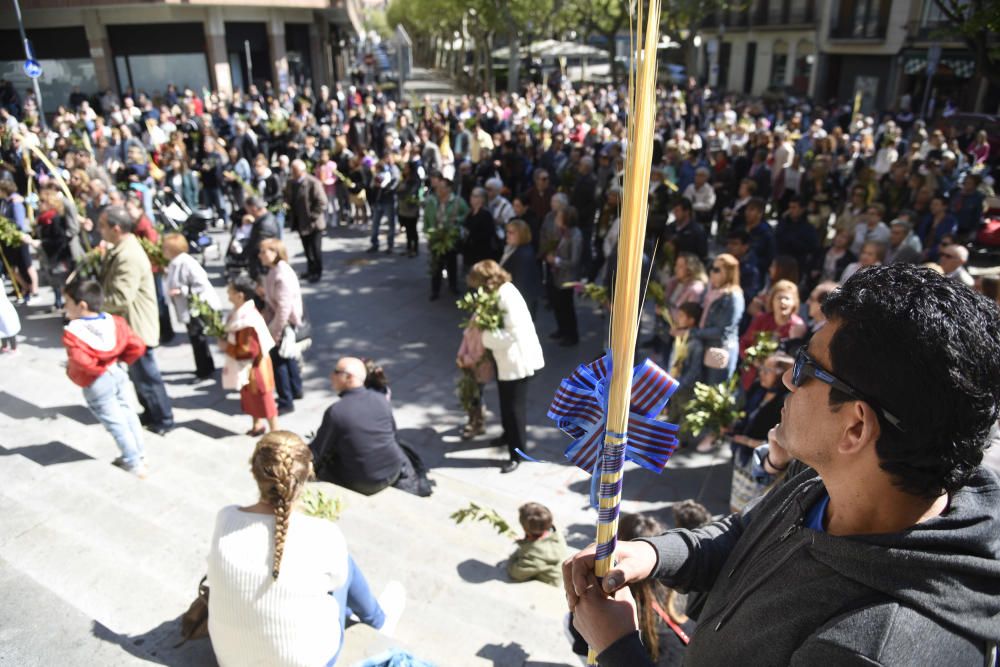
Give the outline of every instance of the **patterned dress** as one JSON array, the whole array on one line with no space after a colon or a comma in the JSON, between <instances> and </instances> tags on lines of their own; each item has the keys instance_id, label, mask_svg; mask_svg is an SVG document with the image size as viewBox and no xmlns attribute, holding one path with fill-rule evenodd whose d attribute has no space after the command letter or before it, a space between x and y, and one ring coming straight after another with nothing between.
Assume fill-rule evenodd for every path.
<instances>
[{"instance_id":1,"label":"patterned dress","mask_svg":"<svg viewBox=\"0 0 1000 667\"><path fill-rule=\"evenodd\" d=\"M252 326L235 331L236 343L226 345L225 353L236 360L253 360L248 383L240 389L241 409L247 414L256 419L270 419L277 416L277 407L274 396L275 384L272 363L269 355L261 353L261 346L256 332Z\"/></svg>"}]
</instances>

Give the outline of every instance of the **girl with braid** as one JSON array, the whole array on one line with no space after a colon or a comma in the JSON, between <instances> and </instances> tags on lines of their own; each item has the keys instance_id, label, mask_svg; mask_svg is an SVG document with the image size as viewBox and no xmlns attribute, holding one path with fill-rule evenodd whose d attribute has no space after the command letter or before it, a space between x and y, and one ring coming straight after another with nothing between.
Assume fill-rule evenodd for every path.
<instances>
[{"instance_id":1,"label":"girl with braid","mask_svg":"<svg viewBox=\"0 0 1000 667\"><path fill-rule=\"evenodd\" d=\"M261 496L258 502L247 507L230 506L219 511L208 561L209 599L209 631L219 666L256 664L278 667L334 665L343 645L345 621L353 612L363 622L390 636L405 603L405 592L400 583L390 581L379 600L373 595L363 574L349 555L344 537L334 522L296 512L298 500L313 472L311 452L299 436L287 431L272 431L260 439L250 460L251 470Z\"/></svg>"}]
</instances>

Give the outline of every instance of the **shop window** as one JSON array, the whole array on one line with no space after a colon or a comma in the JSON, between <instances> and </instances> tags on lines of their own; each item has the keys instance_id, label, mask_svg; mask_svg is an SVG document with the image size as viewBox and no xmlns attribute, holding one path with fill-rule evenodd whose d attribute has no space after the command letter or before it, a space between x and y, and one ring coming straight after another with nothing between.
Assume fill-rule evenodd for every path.
<instances>
[{"instance_id":1,"label":"shop window","mask_svg":"<svg viewBox=\"0 0 1000 667\"><path fill-rule=\"evenodd\" d=\"M293 84L300 89L304 88L312 84L313 76L311 66L311 47L309 33L309 25L303 24L289 24L285 25L286 52L288 63L288 73L289 79L287 83Z\"/></svg>"},{"instance_id":2,"label":"shop window","mask_svg":"<svg viewBox=\"0 0 1000 667\"><path fill-rule=\"evenodd\" d=\"M55 112L59 105L68 105L70 95L74 87L78 87L82 93L92 95L98 92L95 68L90 57L53 60L43 58L39 60L44 73L38 80L43 108L48 116ZM32 88L31 80L23 73L23 57L18 60L0 61L0 78L10 81L14 86L19 96L23 100L26 92Z\"/></svg>"},{"instance_id":3,"label":"shop window","mask_svg":"<svg viewBox=\"0 0 1000 667\"><path fill-rule=\"evenodd\" d=\"M119 88L122 92L129 88L155 95L164 91L168 84L174 84L180 88L189 87L199 93L202 89L211 87L207 59L205 53L205 38L203 23L171 23L167 24L146 24L112 25L107 28ZM170 40L163 40L165 31L169 32Z\"/></svg>"},{"instance_id":4,"label":"shop window","mask_svg":"<svg viewBox=\"0 0 1000 667\"><path fill-rule=\"evenodd\" d=\"M205 55L201 53L192 54L154 54L119 56L115 58L119 87L123 91L130 87L137 92L144 92L154 96L166 90L168 84L175 84L179 89L190 88L200 95L202 90L211 88Z\"/></svg>"}]
</instances>

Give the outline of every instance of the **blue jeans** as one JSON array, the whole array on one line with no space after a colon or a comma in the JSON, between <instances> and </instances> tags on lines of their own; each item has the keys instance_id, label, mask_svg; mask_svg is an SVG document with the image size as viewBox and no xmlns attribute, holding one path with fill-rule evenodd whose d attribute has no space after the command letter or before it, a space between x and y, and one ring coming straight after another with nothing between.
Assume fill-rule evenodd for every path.
<instances>
[{"instance_id":1,"label":"blue jeans","mask_svg":"<svg viewBox=\"0 0 1000 667\"><path fill-rule=\"evenodd\" d=\"M128 378L125 372L116 365L111 365L108 370L89 386L83 389L84 397L90 410L112 436L121 452L126 467L131 468L139 464L144 454L144 449L141 424L127 398L126 389Z\"/></svg>"},{"instance_id":2,"label":"blue jeans","mask_svg":"<svg viewBox=\"0 0 1000 667\"><path fill-rule=\"evenodd\" d=\"M135 386L139 401L145 411L145 417L149 426L171 428L174 424L174 419L170 403L154 354L155 347L147 347L145 354L136 361L129 369L129 375Z\"/></svg>"},{"instance_id":3,"label":"blue jeans","mask_svg":"<svg viewBox=\"0 0 1000 667\"><path fill-rule=\"evenodd\" d=\"M372 233L370 241L373 248L378 248L379 244L379 231L381 219L385 217L388 221L387 248L392 251L394 245L395 227L395 205L391 202L377 203L373 206L372 223Z\"/></svg>"},{"instance_id":4,"label":"blue jeans","mask_svg":"<svg viewBox=\"0 0 1000 667\"><path fill-rule=\"evenodd\" d=\"M275 219L277 224L278 232L278 238L282 241L284 237L286 216L285 210L281 209L275 215Z\"/></svg>"},{"instance_id":5,"label":"blue jeans","mask_svg":"<svg viewBox=\"0 0 1000 667\"><path fill-rule=\"evenodd\" d=\"M302 395L303 390L300 366L298 359L285 359L278 354L278 346L274 346L270 352L274 373L277 396L276 402L279 409L292 408L295 397Z\"/></svg>"},{"instance_id":6,"label":"blue jeans","mask_svg":"<svg viewBox=\"0 0 1000 667\"><path fill-rule=\"evenodd\" d=\"M340 607L340 625L342 638L345 628L346 620L352 613L356 614L362 622L376 629L380 629L385 621L385 615L374 595L373 595L363 574L354 561L353 557L348 555L348 575L346 583L340 588L332 592ZM339 655L339 650L326 665L330 667L335 664Z\"/></svg>"}]
</instances>

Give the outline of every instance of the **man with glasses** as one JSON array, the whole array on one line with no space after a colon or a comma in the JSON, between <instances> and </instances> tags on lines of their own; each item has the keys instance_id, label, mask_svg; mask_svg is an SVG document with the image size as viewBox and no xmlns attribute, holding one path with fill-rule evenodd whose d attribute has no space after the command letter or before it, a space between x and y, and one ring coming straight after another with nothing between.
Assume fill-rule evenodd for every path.
<instances>
[{"instance_id":1,"label":"man with glasses","mask_svg":"<svg viewBox=\"0 0 1000 667\"><path fill-rule=\"evenodd\" d=\"M969 256L967 247L957 244L953 244L942 247L939 253L939 263L946 277L957 281L969 287L974 286L975 280L965 268Z\"/></svg>"},{"instance_id":2,"label":"man with glasses","mask_svg":"<svg viewBox=\"0 0 1000 667\"><path fill-rule=\"evenodd\" d=\"M313 453L317 478L345 487L365 495L372 495L390 486L397 485L401 479L412 480L413 470L406 455L396 440L396 427L390 404L384 394L365 388L366 370L364 362L358 358L347 357L339 359L330 377L332 386L340 398L324 414L322 422L310 447Z\"/></svg>"},{"instance_id":3,"label":"man with glasses","mask_svg":"<svg viewBox=\"0 0 1000 667\"><path fill-rule=\"evenodd\" d=\"M928 269L910 265L870 266L828 296L821 307L829 322L816 332L783 379L789 390L780 421L756 456L766 472L788 476L759 501L702 529L671 531L659 537L618 543L617 565L599 585L593 574L593 545L564 563L567 598L578 629L597 652L601 666L651 665L635 629L634 604L626 585L653 576L677 590L709 592L685 657L686 665L770 664L785 665L992 665L1000 633L1000 477L981 465L989 431L997 423L1000 396L1000 312L991 301Z\"/></svg>"},{"instance_id":4,"label":"man with glasses","mask_svg":"<svg viewBox=\"0 0 1000 667\"><path fill-rule=\"evenodd\" d=\"M524 193L525 202L535 215L538 220L543 221L551 209L551 198L556 192L555 188L551 185L549 171L540 168L534 170L532 175L533 181L533 186Z\"/></svg>"}]
</instances>

